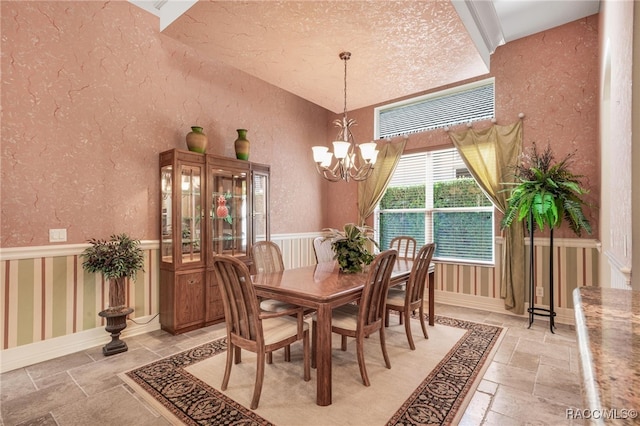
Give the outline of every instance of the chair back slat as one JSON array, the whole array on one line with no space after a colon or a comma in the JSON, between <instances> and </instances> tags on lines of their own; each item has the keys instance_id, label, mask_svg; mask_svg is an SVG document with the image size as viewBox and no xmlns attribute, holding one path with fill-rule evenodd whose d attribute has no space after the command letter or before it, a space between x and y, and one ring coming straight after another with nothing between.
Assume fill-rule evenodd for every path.
<instances>
[{"instance_id":1,"label":"chair back slat","mask_svg":"<svg viewBox=\"0 0 640 426\"><path fill-rule=\"evenodd\" d=\"M260 310L256 293L247 266L241 261L230 256L219 255L214 257L213 269L221 291L223 305L228 332L247 340L257 341L262 338L262 326L259 317Z\"/></svg>"},{"instance_id":2,"label":"chair back slat","mask_svg":"<svg viewBox=\"0 0 640 426\"><path fill-rule=\"evenodd\" d=\"M369 265L369 270L360 301L360 309L358 321L360 326L367 326L383 319L385 314L385 309L387 294L390 278L397 256L397 250L386 250L377 255L373 262Z\"/></svg>"},{"instance_id":3,"label":"chair back slat","mask_svg":"<svg viewBox=\"0 0 640 426\"><path fill-rule=\"evenodd\" d=\"M408 304L422 300L424 296L425 283L428 277L428 273L432 257L435 251L436 245L435 243L430 243L424 245L420 250L414 261L406 289L406 303Z\"/></svg>"},{"instance_id":4,"label":"chair back slat","mask_svg":"<svg viewBox=\"0 0 640 426\"><path fill-rule=\"evenodd\" d=\"M281 251L278 245L271 241L262 241L255 243L252 247L252 255L256 273L266 273L279 272L284 270L284 266Z\"/></svg>"},{"instance_id":5,"label":"chair back slat","mask_svg":"<svg viewBox=\"0 0 640 426\"><path fill-rule=\"evenodd\" d=\"M390 249L394 249L398 251L398 258L414 259L415 257L417 246L417 242L415 238L408 236L397 236L392 239L390 243Z\"/></svg>"},{"instance_id":6,"label":"chair back slat","mask_svg":"<svg viewBox=\"0 0 640 426\"><path fill-rule=\"evenodd\" d=\"M313 245L314 251L316 258L316 263L329 262L334 260L335 253L332 247L332 240L328 238L322 237L316 237L313 241Z\"/></svg>"}]
</instances>

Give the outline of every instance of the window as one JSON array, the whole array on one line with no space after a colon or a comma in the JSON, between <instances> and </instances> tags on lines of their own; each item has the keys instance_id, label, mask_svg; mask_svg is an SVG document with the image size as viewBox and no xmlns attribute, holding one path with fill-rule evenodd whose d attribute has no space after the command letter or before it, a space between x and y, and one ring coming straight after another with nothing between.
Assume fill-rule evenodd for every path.
<instances>
[{"instance_id":1,"label":"window","mask_svg":"<svg viewBox=\"0 0 640 426\"><path fill-rule=\"evenodd\" d=\"M494 118L495 110L494 79L490 78L458 87L380 107L375 109L375 138L385 138L450 126L458 124Z\"/></svg>"},{"instance_id":2,"label":"window","mask_svg":"<svg viewBox=\"0 0 640 426\"><path fill-rule=\"evenodd\" d=\"M448 149L402 156L396 170L375 214L375 228L381 249L387 249L392 238L399 235L408 235L417 239L419 246L432 241L437 243L434 259L467 262L494 263L494 210L493 205L470 175L456 149Z\"/></svg>"}]
</instances>

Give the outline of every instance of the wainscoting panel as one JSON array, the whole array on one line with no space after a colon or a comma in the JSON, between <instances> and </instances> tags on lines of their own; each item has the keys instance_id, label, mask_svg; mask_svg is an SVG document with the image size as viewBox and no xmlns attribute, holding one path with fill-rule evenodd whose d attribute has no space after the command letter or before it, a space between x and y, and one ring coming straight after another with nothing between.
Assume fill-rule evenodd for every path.
<instances>
[{"instance_id":1,"label":"wainscoting panel","mask_svg":"<svg viewBox=\"0 0 640 426\"><path fill-rule=\"evenodd\" d=\"M565 239L555 239L553 248L554 262L554 304L556 308L562 308L573 309L572 292L576 287L598 285L598 252L595 240ZM496 239L496 259L495 266L445 263L436 262L435 279L436 291L457 294L500 299L500 295L502 280L501 275L502 239ZM549 292L549 276L550 272L549 261L551 249L549 245L549 240L545 238L534 239L534 253L535 285L543 288L544 297L536 297L535 306L548 307L550 303ZM525 261L522 267L521 272L525 278L525 304L529 303L528 290L529 280L528 276L529 266L530 246L528 240L525 244Z\"/></svg>"},{"instance_id":2,"label":"wainscoting panel","mask_svg":"<svg viewBox=\"0 0 640 426\"><path fill-rule=\"evenodd\" d=\"M0 329L0 341L2 350L105 326L105 319L98 316L98 312L104 310L108 305L108 285L100 274L92 274L84 271L82 267L81 248L76 253L57 256L50 253L43 257L29 258L30 248L24 248L21 255L12 254L11 259L1 259L0 264L0 315L2 322ZM127 288L127 305L134 308L134 313L130 315L130 319L158 314L158 289L159 255L157 242L143 245L145 259L144 272L139 272L136 282L129 282Z\"/></svg>"},{"instance_id":3,"label":"wainscoting panel","mask_svg":"<svg viewBox=\"0 0 640 426\"><path fill-rule=\"evenodd\" d=\"M46 360L42 357L55 357L108 342L104 320L97 314L108 305L108 286L99 275L85 273L80 255L87 244L2 249L0 253L0 366L3 371ZM435 275L436 301L502 312L500 265L502 241L496 238L496 266L436 263ZM557 322L572 322L573 310L572 290L579 286L598 285L598 253L595 241L580 239L555 239L554 244L554 288L557 295L555 304L559 313ZM145 272L139 274L137 281L128 286L128 305L135 309L124 336L158 329L159 245L157 241L146 241L141 243L145 254ZM315 264L312 242L319 233L272 235L272 240L281 246L286 269ZM536 284L544 288L544 297L536 298L536 304L543 307L548 304L548 259L550 251L548 240L541 238L535 240L535 252ZM528 253L522 271L526 278L528 271Z\"/></svg>"}]
</instances>

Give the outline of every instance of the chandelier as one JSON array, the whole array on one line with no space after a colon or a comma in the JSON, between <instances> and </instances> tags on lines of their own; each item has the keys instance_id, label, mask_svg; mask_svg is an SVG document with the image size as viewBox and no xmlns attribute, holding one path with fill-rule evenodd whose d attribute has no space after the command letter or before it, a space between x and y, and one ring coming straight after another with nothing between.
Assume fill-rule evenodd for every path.
<instances>
[{"instance_id":1,"label":"chandelier","mask_svg":"<svg viewBox=\"0 0 640 426\"><path fill-rule=\"evenodd\" d=\"M334 124L340 128L337 138L333 143L333 153L325 146L312 146L314 160L318 173L331 182L336 182L342 179L347 182L351 180L360 181L366 180L370 176L377 158L378 152L376 142L356 144L353 136L350 127L356 124L356 120L347 118L347 62L351 57L351 52L341 52L339 56L344 62L344 110L342 119L335 120ZM356 147L361 148L358 155Z\"/></svg>"}]
</instances>

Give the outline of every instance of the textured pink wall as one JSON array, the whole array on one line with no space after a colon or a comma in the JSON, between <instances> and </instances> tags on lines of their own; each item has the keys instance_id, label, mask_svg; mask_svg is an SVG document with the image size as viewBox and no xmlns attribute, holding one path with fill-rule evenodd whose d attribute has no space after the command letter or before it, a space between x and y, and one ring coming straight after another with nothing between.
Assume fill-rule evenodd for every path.
<instances>
[{"instance_id":1,"label":"textured pink wall","mask_svg":"<svg viewBox=\"0 0 640 426\"><path fill-rule=\"evenodd\" d=\"M272 165L271 195L272 233L315 231L323 227L321 193L324 184L311 167L309 147L327 139L327 112L315 105L215 61L203 60L197 51L159 33L159 19L127 2L2 2L2 82L1 165L2 217L0 247L47 245L49 228L67 228L69 243L81 243L91 237L106 237L112 233L127 232L139 239L158 239L158 153L171 148L186 148L184 137L191 125L202 125L209 137L209 152L232 157L237 128L247 128L251 147L251 160ZM297 207L304 206L304 215Z\"/></svg>"},{"instance_id":2,"label":"textured pink wall","mask_svg":"<svg viewBox=\"0 0 640 426\"><path fill-rule=\"evenodd\" d=\"M638 3L627 1L603 1L601 8L601 50L606 53L601 60L602 68L608 76L602 89L607 101L603 103L601 120L603 124L601 146L608 151L602 166L605 185L603 189L605 202L602 207L604 211L602 228L607 234L603 236L603 252L614 264L632 266L632 230L633 226L632 191L633 184L632 171L632 153L633 137L632 126L634 117L632 113L633 91L633 56L638 53L638 47L634 53L633 42L634 20L634 7L640 7ZM611 277L607 277L603 282L609 282ZM638 119L637 111L634 118Z\"/></svg>"},{"instance_id":3,"label":"textured pink wall","mask_svg":"<svg viewBox=\"0 0 640 426\"><path fill-rule=\"evenodd\" d=\"M520 112L524 113L524 146L526 150L534 141L543 148L550 142L557 160L563 159L566 154L576 151L571 171L583 175L583 186L591 191L585 199L594 206L598 206L600 189L598 130L598 16L592 16L560 27L511 42L498 48L491 58L491 73L478 79L495 77L496 87L496 113L498 124L507 124L517 120ZM411 135L405 151L428 150L453 146L444 130L434 130ZM371 139L373 134L373 107L350 112L349 117L358 120L358 126L353 129L357 142ZM328 205L338 205L357 197L357 183L348 184L336 183L328 195ZM347 206L327 211L327 223L333 227L339 227L344 222L357 220L357 206ZM586 209L586 213L593 227L593 234L589 238L598 238L598 209ZM554 232L555 237L575 237L571 230L563 228ZM491 123L474 123L474 127L481 128Z\"/></svg>"}]
</instances>

